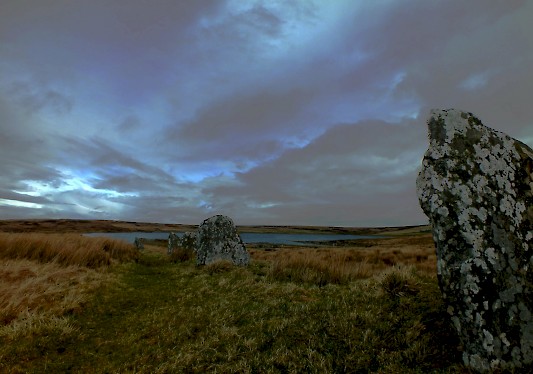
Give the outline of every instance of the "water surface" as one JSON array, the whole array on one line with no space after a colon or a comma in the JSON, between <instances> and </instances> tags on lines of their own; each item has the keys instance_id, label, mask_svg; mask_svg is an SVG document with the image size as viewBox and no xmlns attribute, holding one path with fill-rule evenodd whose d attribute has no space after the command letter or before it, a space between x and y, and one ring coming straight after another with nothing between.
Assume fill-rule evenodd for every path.
<instances>
[{"instance_id":1,"label":"water surface","mask_svg":"<svg viewBox=\"0 0 533 374\"><path fill-rule=\"evenodd\" d=\"M330 241L379 238L376 236L354 235L338 234L294 234L272 233L240 233L241 237L245 244L260 243L276 244L295 245L303 245L307 242ZM124 240L133 243L136 237L150 239L168 239L169 232L122 232L120 233L88 233L84 235L95 237L106 237ZM181 232L175 232L180 237L184 234Z\"/></svg>"}]
</instances>

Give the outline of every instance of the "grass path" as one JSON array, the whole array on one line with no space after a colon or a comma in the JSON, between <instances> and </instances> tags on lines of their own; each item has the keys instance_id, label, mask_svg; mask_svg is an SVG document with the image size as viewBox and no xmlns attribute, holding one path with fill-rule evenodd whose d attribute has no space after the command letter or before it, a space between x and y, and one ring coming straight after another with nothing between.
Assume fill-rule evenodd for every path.
<instances>
[{"instance_id":1,"label":"grass path","mask_svg":"<svg viewBox=\"0 0 533 374\"><path fill-rule=\"evenodd\" d=\"M459 372L457 344L445 322L435 280L400 270L366 280L360 280L338 285L328 284L323 286L273 279L269 274L269 264L255 263L246 269L219 265L197 268L190 262L172 264L162 254L146 252L138 262L116 266L113 271L118 272L118 282L103 286L79 312L69 317L74 331L67 333L53 330L14 341L0 341L0 371L23 372L145 372L149 373L182 372L317 372L396 372Z\"/></svg>"}]
</instances>

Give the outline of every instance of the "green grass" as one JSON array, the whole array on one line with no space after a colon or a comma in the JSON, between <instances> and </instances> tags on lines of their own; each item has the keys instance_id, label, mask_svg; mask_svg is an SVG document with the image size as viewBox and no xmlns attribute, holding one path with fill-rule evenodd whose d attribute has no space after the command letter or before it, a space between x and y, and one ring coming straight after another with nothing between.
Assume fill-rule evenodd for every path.
<instances>
[{"instance_id":1,"label":"green grass","mask_svg":"<svg viewBox=\"0 0 533 374\"><path fill-rule=\"evenodd\" d=\"M254 262L247 269L220 264L197 268L192 261L172 262L163 254L145 251L137 262L114 266L110 271L116 272L118 280L102 286L82 309L66 317L70 329L50 328L21 338L0 337L0 372L141 372L154 373L181 372L196 373L211 372L234 373L346 372L365 373L375 372L388 373L464 372L457 348L458 343L447 321L435 278L417 274L413 268L393 269L366 279L357 279L339 283L329 283L322 278L317 282L312 279L296 280L283 276L278 278L271 263Z\"/></svg>"}]
</instances>

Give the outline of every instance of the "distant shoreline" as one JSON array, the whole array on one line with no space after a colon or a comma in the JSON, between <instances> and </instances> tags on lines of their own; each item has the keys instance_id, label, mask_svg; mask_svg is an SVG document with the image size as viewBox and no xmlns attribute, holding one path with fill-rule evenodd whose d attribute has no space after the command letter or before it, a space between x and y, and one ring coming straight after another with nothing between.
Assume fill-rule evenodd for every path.
<instances>
[{"instance_id":1,"label":"distant shoreline","mask_svg":"<svg viewBox=\"0 0 533 374\"><path fill-rule=\"evenodd\" d=\"M124 221L106 220L53 219L15 219L11 220L0 220L0 232L78 233L93 232L137 232L176 231L183 232L196 230L197 225L156 223ZM386 235L403 235L429 232L431 226L425 225L386 227L346 227L324 226L308 226L286 225L281 226L267 225L243 225L238 227L239 232L256 233L304 233L329 234L373 235L377 234Z\"/></svg>"}]
</instances>

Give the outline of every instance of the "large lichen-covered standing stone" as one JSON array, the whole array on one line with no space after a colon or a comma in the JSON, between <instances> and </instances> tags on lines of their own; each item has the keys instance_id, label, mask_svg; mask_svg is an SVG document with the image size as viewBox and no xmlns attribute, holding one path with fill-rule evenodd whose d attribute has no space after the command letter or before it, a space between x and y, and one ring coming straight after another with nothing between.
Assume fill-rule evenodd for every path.
<instances>
[{"instance_id":1,"label":"large lichen-covered standing stone","mask_svg":"<svg viewBox=\"0 0 533 374\"><path fill-rule=\"evenodd\" d=\"M462 341L464 363L476 371L483 371L530 367L533 360L533 202L533 151L526 145L504 134L485 127L473 114L454 110L434 110L428 122L430 144L423 161L423 167L417 179L417 191L421 207L430 220L437 252L437 264L439 284L453 323Z\"/></svg>"},{"instance_id":2,"label":"large lichen-covered standing stone","mask_svg":"<svg viewBox=\"0 0 533 374\"><path fill-rule=\"evenodd\" d=\"M236 265L248 265L250 257L239 234L238 234L235 226L233 222L229 217L221 215L216 215L204 221L200 226L197 233L197 265L206 265L220 260L230 261Z\"/></svg>"}]
</instances>

